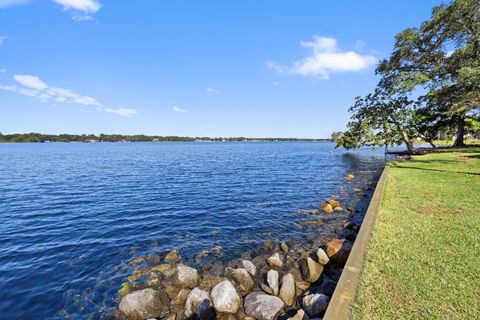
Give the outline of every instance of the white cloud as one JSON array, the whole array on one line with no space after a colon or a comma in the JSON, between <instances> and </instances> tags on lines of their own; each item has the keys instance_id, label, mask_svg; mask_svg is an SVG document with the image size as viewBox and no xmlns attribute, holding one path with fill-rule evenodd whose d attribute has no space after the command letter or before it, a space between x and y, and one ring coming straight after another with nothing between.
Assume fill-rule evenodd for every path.
<instances>
[{"instance_id":1,"label":"white cloud","mask_svg":"<svg viewBox=\"0 0 480 320\"><path fill-rule=\"evenodd\" d=\"M133 109L123 108L116 109L107 108L103 109L107 112L112 113L114 113L122 116L129 117L136 115L138 113L137 110Z\"/></svg>"},{"instance_id":2,"label":"white cloud","mask_svg":"<svg viewBox=\"0 0 480 320\"><path fill-rule=\"evenodd\" d=\"M188 111L189 110L181 108L176 106L175 106L171 109L175 112L184 113Z\"/></svg>"},{"instance_id":3,"label":"white cloud","mask_svg":"<svg viewBox=\"0 0 480 320\"><path fill-rule=\"evenodd\" d=\"M30 1L28 0L0 0L0 8L5 8L17 5L25 4L26 3Z\"/></svg>"},{"instance_id":4,"label":"white cloud","mask_svg":"<svg viewBox=\"0 0 480 320\"><path fill-rule=\"evenodd\" d=\"M327 37L314 36L312 42L304 41L300 42L301 46L312 50L311 55L299 60L295 61L292 66L286 66L270 61L266 62L266 66L279 73L286 74L290 74L314 77L320 79L329 79L331 74L339 72L357 72L365 69L376 63L377 59L372 55L365 55L352 51L342 51L338 48L336 39Z\"/></svg>"},{"instance_id":5,"label":"white cloud","mask_svg":"<svg viewBox=\"0 0 480 320\"><path fill-rule=\"evenodd\" d=\"M123 108L115 109L105 107L93 97L82 95L72 90L58 87L50 87L43 81L39 77L31 75L14 75L14 80L21 86L15 85L0 85L0 90L12 92L31 97L35 97L45 102L50 102L66 104L73 104L87 106L95 106L104 111L128 117L138 114L136 110Z\"/></svg>"},{"instance_id":6,"label":"white cloud","mask_svg":"<svg viewBox=\"0 0 480 320\"><path fill-rule=\"evenodd\" d=\"M209 93L220 94L220 91L214 88L208 87L210 88L206 88L206 91Z\"/></svg>"},{"instance_id":7,"label":"white cloud","mask_svg":"<svg viewBox=\"0 0 480 320\"><path fill-rule=\"evenodd\" d=\"M95 13L100 9L101 5L98 1L94 0L52 0L55 2L63 6L65 11L66 10L72 9L88 13Z\"/></svg>"},{"instance_id":8,"label":"white cloud","mask_svg":"<svg viewBox=\"0 0 480 320\"><path fill-rule=\"evenodd\" d=\"M76 14L72 14L72 20L79 22L86 21L91 21L95 19L90 15Z\"/></svg>"},{"instance_id":9,"label":"white cloud","mask_svg":"<svg viewBox=\"0 0 480 320\"><path fill-rule=\"evenodd\" d=\"M43 90L48 88L48 85L39 79L38 77L30 75L14 75L14 80L24 86L32 89Z\"/></svg>"},{"instance_id":10,"label":"white cloud","mask_svg":"<svg viewBox=\"0 0 480 320\"><path fill-rule=\"evenodd\" d=\"M9 38L6 36L0 36L0 46L4 44L3 43Z\"/></svg>"}]
</instances>

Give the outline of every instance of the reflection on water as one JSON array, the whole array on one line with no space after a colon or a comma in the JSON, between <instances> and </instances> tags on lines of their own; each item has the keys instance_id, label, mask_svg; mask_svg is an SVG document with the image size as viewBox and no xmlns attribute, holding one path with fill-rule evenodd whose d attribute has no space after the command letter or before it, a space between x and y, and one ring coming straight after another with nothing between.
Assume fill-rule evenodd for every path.
<instances>
[{"instance_id":1,"label":"reflection on water","mask_svg":"<svg viewBox=\"0 0 480 320\"><path fill-rule=\"evenodd\" d=\"M188 143L0 144L0 213L2 221L0 228L0 315L7 319L26 317L44 319L111 317L118 300L117 292L136 268L157 263L169 250L178 249L185 262L195 265L216 261L226 261L247 251L257 252L260 243L267 239L311 241L334 235L347 219L360 219L385 160L382 150L365 150L346 152L328 143L285 142L281 143ZM308 216L298 211L316 209L323 200L334 195L348 211L328 215ZM136 266L128 262L145 256L150 256ZM356 175L352 181L344 177L349 173ZM322 219L322 223L310 223L314 219Z\"/></svg>"}]
</instances>

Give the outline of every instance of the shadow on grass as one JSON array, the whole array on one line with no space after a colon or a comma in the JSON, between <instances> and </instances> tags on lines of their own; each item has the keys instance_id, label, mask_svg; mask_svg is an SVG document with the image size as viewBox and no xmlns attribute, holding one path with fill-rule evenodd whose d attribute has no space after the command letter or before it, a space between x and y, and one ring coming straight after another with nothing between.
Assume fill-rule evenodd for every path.
<instances>
[{"instance_id":1,"label":"shadow on grass","mask_svg":"<svg viewBox=\"0 0 480 320\"><path fill-rule=\"evenodd\" d=\"M393 167L401 169L410 169L427 171L440 172L453 173L471 175L480 175L480 173L463 171L446 170L442 169L425 168L412 166L401 166L394 162L393 162L389 164ZM443 162L441 161L432 161L428 160L430 161L417 161L419 162L428 163ZM451 162L455 162L457 161L453 161Z\"/></svg>"}]
</instances>

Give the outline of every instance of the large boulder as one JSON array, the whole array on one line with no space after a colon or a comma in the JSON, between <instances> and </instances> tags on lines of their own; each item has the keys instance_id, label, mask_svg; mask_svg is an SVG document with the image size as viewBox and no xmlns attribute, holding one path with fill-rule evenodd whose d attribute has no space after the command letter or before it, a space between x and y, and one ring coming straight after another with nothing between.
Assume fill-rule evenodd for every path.
<instances>
[{"instance_id":1,"label":"large boulder","mask_svg":"<svg viewBox=\"0 0 480 320\"><path fill-rule=\"evenodd\" d=\"M191 289L197 286L199 282L200 278L197 270L193 268L181 264L177 266L176 271L174 275L174 284L181 288L189 288Z\"/></svg>"},{"instance_id":2,"label":"large boulder","mask_svg":"<svg viewBox=\"0 0 480 320\"><path fill-rule=\"evenodd\" d=\"M294 277L291 273L287 273L282 277L281 282L281 286L279 294L279 296L287 306L289 306L293 305L295 301L295 297L296 289Z\"/></svg>"},{"instance_id":3,"label":"large boulder","mask_svg":"<svg viewBox=\"0 0 480 320\"><path fill-rule=\"evenodd\" d=\"M241 302L240 297L237 292L233 284L228 280L226 280L221 282L214 287L211 292L211 297L214 307L217 312L224 313L229 313L234 314L238 311Z\"/></svg>"},{"instance_id":4,"label":"large boulder","mask_svg":"<svg viewBox=\"0 0 480 320\"><path fill-rule=\"evenodd\" d=\"M274 295L278 295L279 291L279 273L275 270L269 270L268 272L264 274L260 282L260 286L266 293Z\"/></svg>"},{"instance_id":5,"label":"large boulder","mask_svg":"<svg viewBox=\"0 0 480 320\"><path fill-rule=\"evenodd\" d=\"M311 294L304 296L302 300L302 304L304 309L311 318L318 317L322 315L325 311L328 305L329 299L329 297L323 294L317 293L313 294Z\"/></svg>"},{"instance_id":6,"label":"large boulder","mask_svg":"<svg viewBox=\"0 0 480 320\"><path fill-rule=\"evenodd\" d=\"M328 264L329 260L330 260L328 256L322 248L319 248L317 251L317 255L318 261L321 265L325 265Z\"/></svg>"},{"instance_id":7,"label":"large boulder","mask_svg":"<svg viewBox=\"0 0 480 320\"><path fill-rule=\"evenodd\" d=\"M351 251L353 245L350 241L343 239L336 239L329 241L326 246L326 252L329 258L337 263L341 265L345 264Z\"/></svg>"},{"instance_id":8,"label":"large boulder","mask_svg":"<svg viewBox=\"0 0 480 320\"><path fill-rule=\"evenodd\" d=\"M256 275L256 266L249 260L242 260L241 262L244 269L248 271L252 277Z\"/></svg>"},{"instance_id":9,"label":"large boulder","mask_svg":"<svg viewBox=\"0 0 480 320\"><path fill-rule=\"evenodd\" d=\"M241 295L244 296L249 293L253 289L254 285L254 282L251 275L250 274L246 269L240 268L235 269L231 270L230 275L239 290Z\"/></svg>"},{"instance_id":10,"label":"large boulder","mask_svg":"<svg viewBox=\"0 0 480 320\"><path fill-rule=\"evenodd\" d=\"M185 315L187 318L204 319L214 319L215 314L212 308L212 304L208 293L205 291L198 288L194 288L188 295L186 300L185 307Z\"/></svg>"},{"instance_id":11,"label":"large boulder","mask_svg":"<svg viewBox=\"0 0 480 320\"><path fill-rule=\"evenodd\" d=\"M283 258L279 253L275 253L267 259L268 264L273 268L282 268L283 266Z\"/></svg>"},{"instance_id":12,"label":"large boulder","mask_svg":"<svg viewBox=\"0 0 480 320\"><path fill-rule=\"evenodd\" d=\"M323 271L324 266L314 261L312 258L308 257L304 257L299 260L299 265L303 280L307 281L312 283L317 281L320 277Z\"/></svg>"},{"instance_id":13,"label":"large boulder","mask_svg":"<svg viewBox=\"0 0 480 320\"><path fill-rule=\"evenodd\" d=\"M277 316L280 311L284 306L283 302L280 298L260 292L254 292L246 296L244 304L245 313L249 316L254 318L258 320L274 320Z\"/></svg>"},{"instance_id":14,"label":"large boulder","mask_svg":"<svg viewBox=\"0 0 480 320\"><path fill-rule=\"evenodd\" d=\"M133 320L160 317L164 317L169 313L168 298L163 296L161 292L150 288L134 291L122 298L119 307L120 313L128 319Z\"/></svg>"}]
</instances>

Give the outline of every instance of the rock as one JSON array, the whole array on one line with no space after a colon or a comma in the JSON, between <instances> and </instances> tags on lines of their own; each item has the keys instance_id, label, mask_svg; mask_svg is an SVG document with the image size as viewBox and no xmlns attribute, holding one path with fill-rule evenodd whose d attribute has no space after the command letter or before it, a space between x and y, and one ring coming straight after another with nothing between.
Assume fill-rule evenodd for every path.
<instances>
[{"instance_id":1,"label":"rock","mask_svg":"<svg viewBox=\"0 0 480 320\"><path fill-rule=\"evenodd\" d=\"M277 271L273 270L269 270L268 272L264 274L261 280L260 285L260 286L266 293L271 294L277 296L279 292L279 274Z\"/></svg>"},{"instance_id":2,"label":"rock","mask_svg":"<svg viewBox=\"0 0 480 320\"><path fill-rule=\"evenodd\" d=\"M333 207L332 205L326 202L324 203L322 203L321 208L325 213L332 213L334 212Z\"/></svg>"},{"instance_id":3,"label":"rock","mask_svg":"<svg viewBox=\"0 0 480 320\"><path fill-rule=\"evenodd\" d=\"M349 179L353 179L356 177L352 174L348 174L346 177Z\"/></svg>"},{"instance_id":4,"label":"rock","mask_svg":"<svg viewBox=\"0 0 480 320\"><path fill-rule=\"evenodd\" d=\"M281 282L281 286L279 294L279 296L287 306L289 306L293 305L295 301L295 297L296 289L294 277L292 274L288 273L282 277Z\"/></svg>"},{"instance_id":5,"label":"rock","mask_svg":"<svg viewBox=\"0 0 480 320\"><path fill-rule=\"evenodd\" d=\"M237 320L237 318L234 314L226 313L224 314L220 314L217 318L217 320Z\"/></svg>"},{"instance_id":6,"label":"rock","mask_svg":"<svg viewBox=\"0 0 480 320\"><path fill-rule=\"evenodd\" d=\"M314 294L310 294L303 297L302 302L304 309L310 317L317 317L322 315L325 311L328 305L329 299L329 297L323 294L316 293Z\"/></svg>"},{"instance_id":7,"label":"rock","mask_svg":"<svg viewBox=\"0 0 480 320\"><path fill-rule=\"evenodd\" d=\"M347 260L353 245L350 241L343 239L336 239L329 241L326 246L326 252L329 258L334 261L341 265L345 264Z\"/></svg>"},{"instance_id":8,"label":"rock","mask_svg":"<svg viewBox=\"0 0 480 320\"><path fill-rule=\"evenodd\" d=\"M282 251L285 253L288 252L289 248L287 243L284 241L283 241L280 246Z\"/></svg>"},{"instance_id":9,"label":"rock","mask_svg":"<svg viewBox=\"0 0 480 320\"><path fill-rule=\"evenodd\" d=\"M211 297L214 307L217 312L224 313L229 313L234 314L238 311L241 302L240 297L237 292L233 284L228 280L226 280L221 282L214 287L211 292Z\"/></svg>"},{"instance_id":10,"label":"rock","mask_svg":"<svg viewBox=\"0 0 480 320\"><path fill-rule=\"evenodd\" d=\"M310 320L310 319L303 309L299 309L296 314L292 317L291 317L286 320Z\"/></svg>"},{"instance_id":11,"label":"rock","mask_svg":"<svg viewBox=\"0 0 480 320\"><path fill-rule=\"evenodd\" d=\"M191 290L187 289L182 289L176 296L171 302L172 305L184 305L189 294Z\"/></svg>"},{"instance_id":12,"label":"rock","mask_svg":"<svg viewBox=\"0 0 480 320\"><path fill-rule=\"evenodd\" d=\"M250 316L258 320L274 320L280 311L284 306L283 302L280 298L259 292L254 292L246 296L244 304L245 313Z\"/></svg>"},{"instance_id":13,"label":"rock","mask_svg":"<svg viewBox=\"0 0 480 320\"><path fill-rule=\"evenodd\" d=\"M195 288L188 294L185 306L185 315L188 319L190 317L200 319L214 319L214 313L212 307L210 298L207 292L202 290L198 288Z\"/></svg>"},{"instance_id":14,"label":"rock","mask_svg":"<svg viewBox=\"0 0 480 320\"><path fill-rule=\"evenodd\" d=\"M185 288L192 288L196 287L199 282L200 279L197 270L193 268L180 264L179 266L178 264L176 271L174 275L174 282L178 287Z\"/></svg>"},{"instance_id":15,"label":"rock","mask_svg":"<svg viewBox=\"0 0 480 320\"><path fill-rule=\"evenodd\" d=\"M176 315L175 313L171 313L171 314L165 317L164 320L176 320ZM150 320L157 320L154 318L152 319Z\"/></svg>"},{"instance_id":16,"label":"rock","mask_svg":"<svg viewBox=\"0 0 480 320\"><path fill-rule=\"evenodd\" d=\"M240 292L241 295L244 296L250 292L253 288L254 286L254 282L250 274L246 269L240 268L236 268L238 269L233 269L230 273L230 277L232 278Z\"/></svg>"},{"instance_id":17,"label":"rock","mask_svg":"<svg viewBox=\"0 0 480 320\"><path fill-rule=\"evenodd\" d=\"M200 288L204 290L209 291L216 285L224 280L227 280L223 277L222 277L215 275L205 275L201 280L199 286Z\"/></svg>"},{"instance_id":18,"label":"rock","mask_svg":"<svg viewBox=\"0 0 480 320\"><path fill-rule=\"evenodd\" d=\"M340 206L340 203L338 201L329 199L330 200L325 201L329 204L334 208L336 208Z\"/></svg>"},{"instance_id":19,"label":"rock","mask_svg":"<svg viewBox=\"0 0 480 320\"><path fill-rule=\"evenodd\" d=\"M268 264L272 267L275 268L282 268L283 266L283 259L280 255L279 253L275 253L267 259Z\"/></svg>"},{"instance_id":20,"label":"rock","mask_svg":"<svg viewBox=\"0 0 480 320\"><path fill-rule=\"evenodd\" d=\"M310 257L306 257L299 260L299 264L300 270L302 277L305 281L313 283L319 279L323 271L323 266L320 264L316 262L311 258Z\"/></svg>"},{"instance_id":21,"label":"rock","mask_svg":"<svg viewBox=\"0 0 480 320\"><path fill-rule=\"evenodd\" d=\"M341 207L335 207L334 210L335 212L339 212L345 210Z\"/></svg>"},{"instance_id":22,"label":"rock","mask_svg":"<svg viewBox=\"0 0 480 320\"><path fill-rule=\"evenodd\" d=\"M263 246L262 247L263 250L266 251L274 250L274 249L278 248L278 241L276 240L270 239L265 241Z\"/></svg>"},{"instance_id":23,"label":"rock","mask_svg":"<svg viewBox=\"0 0 480 320\"><path fill-rule=\"evenodd\" d=\"M120 301L119 308L120 312L129 319L142 319L160 317L166 316L169 312L167 297L162 295L161 292L150 288L139 290L129 293Z\"/></svg>"},{"instance_id":24,"label":"rock","mask_svg":"<svg viewBox=\"0 0 480 320\"><path fill-rule=\"evenodd\" d=\"M246 269L248 272L252 277L256 275L256 267L251 261L247 260L242 260L241 262L244 269Z\"/></svg>"},{"instance_id":25,"label":"rock","mask_svg":"<svg viewBox=\"0 0 480 320\"><path fill-rule=\"evenodd\" d=\"M165 261L170 262L168 263L174 262L180 259L180 256L177 250L171 250L165 257Z\"/></svg>"},{"instance_id":26,"label":"rock","mask_svg":"<svg viewBox=\"0 0 480 320\"><path fill-rule=\"evenodd\" d=\"M322 265L326 265L329 261L330 260L328 256L322 248L318 248L316 255L317 253L318 262Z\"/></svg>"}]
</instances>

